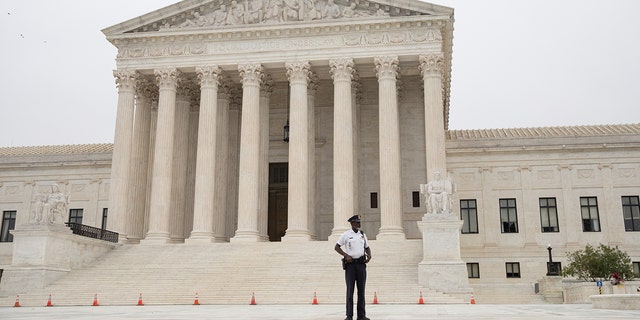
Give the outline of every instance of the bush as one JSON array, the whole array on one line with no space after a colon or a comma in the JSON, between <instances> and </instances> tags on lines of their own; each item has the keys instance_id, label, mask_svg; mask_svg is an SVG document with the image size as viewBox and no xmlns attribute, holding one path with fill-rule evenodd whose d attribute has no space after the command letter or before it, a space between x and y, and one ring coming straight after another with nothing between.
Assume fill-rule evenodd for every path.
<instances>
[{"instance_id":1,"label":"bush","mask_svg":"<svg viewBox=\"0 0 640 320\"><path fill-rule=\"evenodd\" d=\"M568 253L567 258L570 264L562 270L562 275L566 277L569 276L574 276L581 280L588 281L595 281L599 279L609 280L615 272L620 279L632 280L634 275L631 260L627 253L620 250L616 247L614 248L601 244L595 248L588 244L584 250L580 250Z\"/></svg>"}]
</instances>

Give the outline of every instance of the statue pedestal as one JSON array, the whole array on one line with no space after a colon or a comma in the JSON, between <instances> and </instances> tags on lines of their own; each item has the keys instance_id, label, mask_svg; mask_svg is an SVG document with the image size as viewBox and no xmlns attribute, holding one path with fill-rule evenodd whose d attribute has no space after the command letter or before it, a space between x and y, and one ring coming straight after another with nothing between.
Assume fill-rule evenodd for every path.
<instances>
[{"instance_id":1,"label":"statue pedestal","mask_svg":"<svg viewBox=\"0 0 640 320\"><path fill-rule=\"evenodd\" d=\"M470 296L473 290L469 287L467 267L465 262L461 260L460 253L460 230L463 222L453 215L449 214L425 214L422 220L417 222L418 226L422 233L423 245L423 260L419 263L418 276L419 284L425 287L443 292L470 301Z\"/></svg>"},{"instance_id":2,"label":"statue pedestal","mask_svg":"<svg viewBox=\"0 0 640 320\"><path fill-rule=\"evenodd\" d=\"M100 240L74 235L69 228L61 224L24 224L11 231L14 245L13 249L12 264L4 270L0 287L0 293L9 294L23 292L29 288L40 289L44 288L74 268L82 267L114 248L116 244Z\"/></svg>"}]
</instances>

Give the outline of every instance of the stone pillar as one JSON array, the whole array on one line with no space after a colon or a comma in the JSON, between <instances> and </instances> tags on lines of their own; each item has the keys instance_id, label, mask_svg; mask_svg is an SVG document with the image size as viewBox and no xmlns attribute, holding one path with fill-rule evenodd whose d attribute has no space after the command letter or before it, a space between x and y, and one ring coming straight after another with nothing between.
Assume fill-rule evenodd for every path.
<instances>
[{"instance_id":1,"label":"stone pillar","mask_svg":"<svg viewBox=\"0 0 640 320\"><path fill-rule=\"evenodd\" d=\"M227 237L233 236L233 231L237 230L238 208L239 167L240 138L242 97L241 96L242 89L240 84L235 84L229 88L229 108L228 151L228 182L226 219L225 223L227 232Z\"/></svg>"},{"instance_id":2,"label":"stone pillar","mask_svg":"<svg viewBox=\"0 0 640 320\"><path fill-rule=\"evenodd\" d=\"M288 227L283 241L292 240L310 240L308 224L309 189L309 119L308 96L307 92L310 72L310 63L304 62L286 63L287 73L291 87L290 102L290 129L289 152L289 174L288 203Z\"/></svg>"},{"instance_id":3,"label":"stone pillar","mask_svg":"<svg viewBox=\"0 0 640 320\"><path fill-rule=\"evenodd\" d=\"M258 226L259 205L260 152L260 86L263 76L263 67L259 64L245 64L238 66L243 87L240 147L238 205L238 228L232 241L260 241Z\"/></svg>"},{"instance_id":4,"label":"stone pillar","mask_svg":"<svg viewBox=\"0 0 640 320\"><path fill-rule=\"evenodd\" d=\"M215 186L215 174L217 143L218 103L218 88L222 70L216 66L210 66L195 69L200 83L201 88L200 111L198 129L198 138L194 203L194 216L193 229L187 243L211 242L213 238Z\"/></svg>"},{"instance_id":5,"label":"stone pillar","mask_svg":"<svg viewBox=\"0 0 640 320\"><path fill-rule=\"evenodd\" d=\"M399 116L396 81L398 70L398 58L394 56L374 57L379 86L379 142L380 164L380 212L381 226L376 239L405 239L403 227L402 189L401 184L401 166Z\"/></svg>"},{"instance_id":6,"label":"stone pillar","mask_svg":"<svg viewBox=\"0 0 640 320\"><path fill-rule=\"evenodd\" d=\"M354 71L354 63L352 59L340 59L330 60L330 70L334 84L334 126L333 149L333 176L334 226L329 240L337 239L342 233L349 229L348 218L356 213L353 198L354 182L353 178L355 169L353 151L353 123L354 119L351 92L351 82L353 78Z\"/></svg>"},{"instance_id":7,"label":"stone pillar","mask_svg":"<svg viewBox=\"0 0 640 320\"><path fill-rule=\"evenodd\" d=\"M176 98L177 86L182 79L180 71L174 68L154 71L159 85L159 99L153 165L148 232L143 242L168 242L170 235L170 217L173 167L174 157L174 139L176 115Z\"/></svg>"},{"instance_id":8,"label":"stone pillar","mask_svg":"<svg viewBox=\"0 0 640 320\"><path fill-rule=\"evenodd\" d=\"M354 78L351 84L352 88L352 105L354 109L353 130L353 163L357 164L359 160L360 140L360 110L358 102L361 97L362 87L358 74L354 72ZM354 184L353 191L354 213L360 213L359 192L359 170L356 165L354 165L353 178Z\"/></svg>"},{"instance_id":9,"label":"stone pillar","mask_svg":"<svg viewBox=\"0 0 640 320\"><path fill-rule=\"evenodd\" d=\"M151 118L151 109L153 101L157 101L158 97L158 92L157 85L153 82L146 79L140 79L137 89L137 93L133 139L133 146L131 150L131 162L129 202L131 206L127 232L129 242L138 243L142 238L144 234L144 215L146 210L147 190L149 167L149 153Z\"/></svg>"},{"instance_id":10,"label":"stone pillar","mask_svg":"<svg viewBox=\"0 0 640 320\"><path fill-rule=\"evenodd\" d=\"M260 186L259 201L259 205L258 228L261 240L265 241L269 241L268 230L268 203L269 181L269 117L270 97L273 90L273 81L270 75L266 75L260 87L260 178L259 182Z\"/></svg>"},{"instance_id":11,"label":"stone pillar","mask_svg":"<svg viewBox=\"0 0 640 320\"><path fill-rule=\"evenodd\" d=\"M130 156L133 132L135 92L136 82L140 76L137 71L127 70L117 70L112 73L116 79L116 84L118 88L118 103L114 141L110 182L109 203L110 216L108 229L119 233L121 241L126 241L127 237L128 209L128 192L130 165Z\"/></svg>"},{"instance_id":12,"label":"stone pillar","mask_svg":"<svg viewBox=\"0 0 640 320\"><path fill-rule=\"evenodd\" d=\"M316 217L315 213L316 203L316 178L315 155L315 144L316 140L315 135L315 96L318 85L318 79L316 74L312 72L310 75L310 79L307 91L308 121L308 147L309 167L308 174L309 172L308 207L309 231L311 239L316 239Z\"/></svg>"},{"instance_id":13,"label":"stone pillar","mask_svg":"<svg viewBox=\"0 0 640 320\"><path fill-rule=\"evenodd\" d=\"M178 243L183 242L185 237L184 232L184 226L186 203L188 140L188 130L189 118L192 95L192 91L196 90L193 82L184 80L180 83L177 90L175 120L173 161L172 174L172 189L171 193L172 197L170 211L171 242Z\"/></svg>"},{"instance_id":14,"label":"stone pillar","mask_svg":"<svg viewBox=\"0 0 640 320\"><path fill-rule=\"evenodd\" d=\"M187 166L186 189L186 200L184 214L185 214L183 235L188 238L193 230L193 218L195 194L196 165L198 134L200 91L195 89L192 93L191 103L189 112L188 137Z\"/></svg>"},{"instance_id":15,"label":"stone pillar","mask_svg":"<svg viewBox=\"0 0 640 320\"><path fill-rule=\"evenodd\" d=\"M444 175L446 174L445 133L444 107L442 78L444 73L444 58L442 53L422 55L419 58L420 63L419 67L422 73L424 88L425 118L426 164L426 176L430 179L436 172L440 172Z\"/></svg>"},{"instance_id":16,"label":"stone pillar","mask_svg":"<svg viewBox=\"0 0 640 320\"><path fill-rule=\"evenodd\" d=\"M419 284L425 287L443 292L443 293L453 295L463 299L469 301L472 290L469 286L466 263L461 260L460 249L460 232L463 222L454 215L444 214L425 214L422 220L417 222L423 238L423 260L419 263L418 276L418 280Z\"/></svg>"},{"instance_id":17,"label":"stone pillar","mask_svg":"<svg viewBox=\"0 0 640 320\"><path fill-rule=\"evenodd\" d=\"M229 239L226 232L227 208L227 198L228 190L232 189L229 185L229 135L229 131L232 127L229 123L229 110L230 94L231 82L226 78L221 81L221 86L218 95L218 100L217 105L218 109L216 143L216 175L215 180L216 185L215 189L214 218L213 233L214 231L214 242L225 242Z\"/></svg>"}]
</instances>

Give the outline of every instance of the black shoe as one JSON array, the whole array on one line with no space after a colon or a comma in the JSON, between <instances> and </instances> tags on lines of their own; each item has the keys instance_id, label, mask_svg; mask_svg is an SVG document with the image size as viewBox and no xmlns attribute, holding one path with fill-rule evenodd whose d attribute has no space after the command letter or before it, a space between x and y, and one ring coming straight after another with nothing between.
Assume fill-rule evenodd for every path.
<instances>
[{"instance_id":1,"label":"black shoe","mask_svg":"<svg viewBox=\"0 0 640 320\"><path fill-rule=\"evenodd\" d=\"M371 320L369 318L365 316L366 317L357 318L357 320Z\"/></svg>"},{"instance_id":2,"label":"black shoe","mask_svg":"<svg viewBox=\"0 0 640 320\"><path fill-rule=\"evenodd\" d=\"M348 316L344 319L347 320L353 320L353 318L349 316Z\"/></svg>"}]
</instances>

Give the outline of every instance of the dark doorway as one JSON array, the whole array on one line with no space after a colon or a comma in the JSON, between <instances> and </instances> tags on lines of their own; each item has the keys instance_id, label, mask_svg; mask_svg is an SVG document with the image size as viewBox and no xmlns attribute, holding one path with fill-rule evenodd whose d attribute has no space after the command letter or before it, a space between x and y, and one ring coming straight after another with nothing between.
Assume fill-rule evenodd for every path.
<instances>
[{"instance_id":1,"label":"dark doorway","mask_svg":"<svg viewBox=\"0 0 640 320\"><path fill-rule=\"evenodd\" d=\"M287 229L287 222L288 216L287 212L288 208L288 163L269 163L269 187L268 210L268 235L270 241L281 241L281 238L284 236Z\"/></svg>"}]
</instances>

